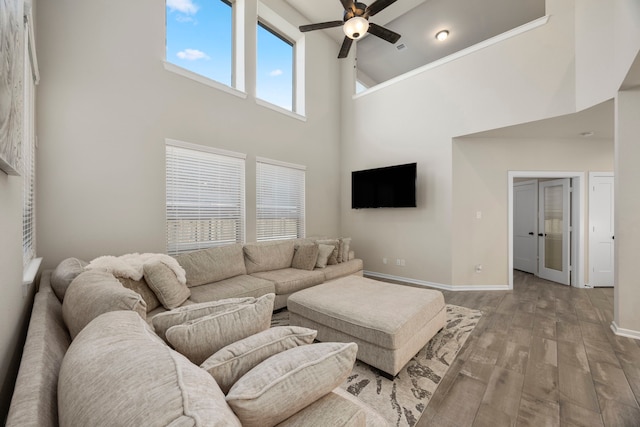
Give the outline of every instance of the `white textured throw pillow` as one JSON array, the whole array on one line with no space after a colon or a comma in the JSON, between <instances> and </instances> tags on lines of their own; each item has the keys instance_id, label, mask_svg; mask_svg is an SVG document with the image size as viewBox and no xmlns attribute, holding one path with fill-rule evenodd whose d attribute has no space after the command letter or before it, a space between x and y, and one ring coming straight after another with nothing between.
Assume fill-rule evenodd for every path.
<instances>
[{"instance_id":1,"label":"white textured throw pillow","mask_svg":"<svg viewBox=\"0 0 640 427\"><path fill-rule=\"evenodd\" d=\"M152 321L155 332L166 341L166 331L171 327L209 315L225 312L229 310L245 304L254 304L257 298L251 297L243 298L232 298L202 303L193 304L186 306L182 306L167 312L161 313L153 317Z\"/></svg>"},{"instance_id":2,"label":"white textured throw pillow","mask_svg":"<svg viewBox=\"0 0 640 427\"><path fill-rule=\"evenodd\" d=\"M216 381L222 390L226 394L236 381L254 367L268 358L289 349L302 345L311 344L317 335L317 331L303 327L293 326L282 326L271 328L228 345L209 357L200 367L208 371Z\"/></svg>"},{"instance_id":3,"label":"white textured throw pillow","mask_svg":"<svg viewBox=\"0 0 640 427\"><path fill-rule=\"evenodd\" d=\"M192 293L185 283L181 283L171 268L162 262L153 262L145 264L143 268L144 272L144 277L148 285L153 291L163 306L170 310L178 307L186 301Z\"/></svg>"},{"instance_id":4,"label":"white textured throw pillow","mask_svg":"<svg viewBox=\"0 0 640 427\"><path fill-rule=\"evenodd\" d=\"M303 409L341 384L351 372L357 352L357 345L353 343L318 343L293 348L273 356L258 365L237 381L226 396L226 400L245 427L269 427L277 424Z\"/></svg>"},{"instance_id":5,"label":"white textured throw pillow","mask_svg":"<svg viewBox=\"0 0 640 427\"><path fill-rule=\"evenodd\" d=\"M274 304L275 294L268 294L256 299L255 304L244 304L218 314L213 314L169 328L166 332L166 339L176 350L184 355L197 365L202 364L207 358L227 345L269 328Z\"/></svg>"},{"instance_id":6,"label":"white textured throw pillow","mask_svg":"<svg viewBox=\"0 0 640 427\"><path fill-rule=\"evenodd\" d=\"M334 246L331 245L319 244L319 248L318 255L316 263L316 268L325 268L327 264L329 258L334 250Z\"/></svg>"}]
</instances>

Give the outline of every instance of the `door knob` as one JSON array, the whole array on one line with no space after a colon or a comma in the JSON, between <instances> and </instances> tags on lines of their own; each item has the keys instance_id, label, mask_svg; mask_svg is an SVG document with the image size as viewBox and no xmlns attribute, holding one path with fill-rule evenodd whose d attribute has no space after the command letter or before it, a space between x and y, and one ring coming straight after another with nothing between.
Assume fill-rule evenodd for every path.
<instances>
[{"instance_id":1,"label":"door knob","mask_svg":"<svg viewBox=\"0 0 640 427\"><path fill-rule=\"evenodd\" d=\"M547 234L539 233L538 233L539 238L540 237L543 237Z\"/></svg>"},{"instance_id":2,"label":"door knob","mask_svg":"<svg viewBox=\"0 0 640 427\"><path fill-rule=\"evenodd\" d=\"M533 236L535 234L533 232L529 232L528 234Z\"/></svg>"}]
</instances>

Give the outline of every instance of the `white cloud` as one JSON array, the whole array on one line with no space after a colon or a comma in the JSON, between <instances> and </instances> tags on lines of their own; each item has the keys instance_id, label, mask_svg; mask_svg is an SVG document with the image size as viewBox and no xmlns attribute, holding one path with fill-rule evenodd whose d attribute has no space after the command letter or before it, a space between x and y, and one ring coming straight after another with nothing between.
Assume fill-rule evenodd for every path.
<instances>
[{"instance_id":1,"label":"white cloud","mask_svg":"<svg viewBox=\"0 0 640 427\"><path fill-rule=\"evenodd\" d=\"M196 49L186 49L177 53L178 58L188 60L210 59L208 55L207 55L203 52Z\"/></svg>"},{"instance_id":2,"label":"white cloud","mask_svg":"<svg viewBox=\"0 0 640 427\"><path fill-rule=\"evenodd\" d=\"M283 74L283 71L280 69L276 69L272 71L268 74L272 77L275 77L279 76Z\"/></svg>"},{"instance_id":3,"label":"white cloud","mask_svg":"<svg viewBox=\"0 0 640 427\"><path fill-rule=\"evenodd\" d=\"M189 14L195 14L198 10L198 6L194 4L192 0L167 0L166 4L168 8L172 11L176 10L182 13Z\"/></svg>"}]
</instances>

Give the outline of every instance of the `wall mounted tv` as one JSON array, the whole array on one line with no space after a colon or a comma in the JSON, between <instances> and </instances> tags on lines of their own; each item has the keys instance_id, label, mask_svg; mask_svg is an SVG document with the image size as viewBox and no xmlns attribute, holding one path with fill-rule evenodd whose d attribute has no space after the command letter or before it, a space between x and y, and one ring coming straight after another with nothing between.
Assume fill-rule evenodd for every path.
<instances>
[{"instance_id":1,"label":"wall mounted tv","mask_svg":"<svg viewBox=\"0 0 640 427\"><path fill-rule=\"evenodd\" d=\"M352 209L373 208L391 208L416 207L416 181L417 163L406 164L352 172Z\"/></svg>"}]
</instances>

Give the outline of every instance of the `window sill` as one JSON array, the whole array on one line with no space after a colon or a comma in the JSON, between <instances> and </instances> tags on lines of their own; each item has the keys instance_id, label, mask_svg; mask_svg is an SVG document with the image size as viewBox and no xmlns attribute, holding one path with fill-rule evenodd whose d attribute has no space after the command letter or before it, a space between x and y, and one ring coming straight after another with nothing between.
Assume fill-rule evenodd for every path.
<instances>
[{"instance_id":1,"label":"window sill","mask_svg":"<svg viewBox=\"0 0 640 427\"><path fill-rule=\"evenodd\" d=\"M271 103L258 98L256 98L256 104L288 116L304 122L307 120L305 116L299 114L286 109Z\"/></svg>"},{"instance_id":2,"label":"window sill","mask_svg":"<svg viewBox=\"0 0 640 427\"><path fill-rule=\"evenodd\" d=\"M243 99L247 99L247 94L244 92L196 73L171 63L165 61L163 62L165 70L166 70L195 81L233 95Z\"/></svg>"},{"instance_id":3,"label":"window sill","mask_svg":"<svg viewBox=\"0 0 640 427\"><path fill-rule=\"evenodd\" d=\"M25 268L23 272L23 285L26 286L33 284L35 281L36 276L42 261L42 258L33 258Z\"/></svg>"}]
</instances>

